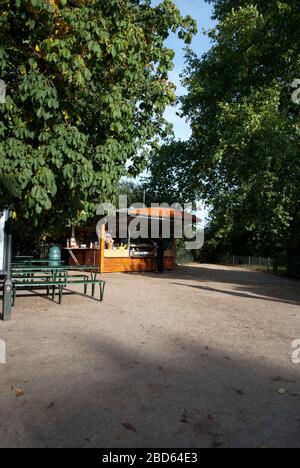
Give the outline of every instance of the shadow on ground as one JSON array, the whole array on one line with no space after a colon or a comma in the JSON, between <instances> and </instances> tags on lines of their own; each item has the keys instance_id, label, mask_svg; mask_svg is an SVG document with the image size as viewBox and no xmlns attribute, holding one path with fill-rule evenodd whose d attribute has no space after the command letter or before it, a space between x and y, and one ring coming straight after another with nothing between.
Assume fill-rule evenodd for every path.
<instances>
[{"instance_id":1,"label":"shadow on ground","mask_svg":"<svg viewBox=\"0 0 300 468\"><path fill-rule=\"evenodd\" d=\"M52 355L47 367L30 369L29 380L24 384L24 397L16 399L14 395L2 398L0 446L51 447L105 447L109 448L126 447L160 448L235 447L300 447L300 424L299 407L300 401L299 372L288 372L243 359L237 355L225 356L214 350L191 344L178 335L176 344L168 357L147 355L135 346L123 348L119 343L108 340L102 342L94 336L88 336L67 345L74 353L73 365L68 358L68 367L63 370L61 365L56 367ZM76 366L76 355L80 355L81 367ZM278 389L285 387L285 394L279 394Z\"/></svg>"},{"instance_id":2,"label":"shadow on ground","mask_svg":"<svg viewBox=\"0 0 300 468\"><path fill-rule=\"evenodd\" d=\"M127 274L145 278L149 277L163 281L171 282L175 286L189 287L202 291L218 293L235 297L257 299L268 301L294 305L300 305L300 282L290 280L265 273L238 268L223 267L195 264L188 266L183 266L179 267L173 271L167 271L162 275L154 273L129 273ZM18 297L25 298L28 294L40 296L45 296L36 291L29 291L23 294L19 292ZM215 287L209 286L205 286L206 283L215 283ZM72 294L71 290L67 290L63 295Z\"/></svg>"},{"instance_id":3,"label":"shadow on ground","mask_svg":"<svg viewBox=\"0 0 300 468\"><path fill-rule=\"evenodd\" d=\"M231 268L212 266L204 266L196 263L195 265L179 267L172 272L167 272L163 275L151 274L145 274L157 278L164 279L169 281L173 279L175 286L182 286L196 288L203 291L214 292L243 298L256 298L262 300L284 303L294 305L300 305L300 282L290 280L265 273L236 268ZM217 287L205 286L205 283L215 283ZM185 282L177 282L181 280Z\"/></svg>"},{"instance_id":4,"label":"shadow on ground","mask_svg":"<svg viewBox=\"0 0 300 468\"><path fill-rule=\"evenodd\" d=\"M67 295L61 307L37 297L29 297L19 301L11 323L1 324L1 338L7 340L9 352L8 363L0 368L0 447L97 447L110 448L293 447L300 447L300 367L291 363L291 343L300 330L296 307L300 301L299 284L260 273L206 266L187 267L163 275L107 275L108 287L104 303L99 305L80 296Z\"/></svg>"}]
</instances>

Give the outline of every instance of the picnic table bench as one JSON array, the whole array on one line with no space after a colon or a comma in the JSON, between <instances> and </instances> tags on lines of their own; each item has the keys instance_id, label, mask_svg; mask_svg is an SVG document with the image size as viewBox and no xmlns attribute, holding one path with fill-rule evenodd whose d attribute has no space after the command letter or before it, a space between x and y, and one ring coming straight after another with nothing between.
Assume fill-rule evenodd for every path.
<instances>
[{"instance_id":1,"label":"picnic table bench","mask_svg":"<svg viewBox=\"0 0 300 468\"><path fill-rule=\"evenodd\" d=\"M63 303L62 302L62 295L63 289L66 284L68 273L62 271L56 279L52 278L52 276L48 275L29 276L26 274L25 276L19 274L15 277L12 278L13 288L13 295L12 304L14 307L16 300L16 294L18 288L23 288L30 289L35 287L47 289L46 290L49 297L50 287L52 290L52 300L56 300L55 299L56 288L58 288L59 294L59 304Z\"/></svg>"},{"instance_id":2,"label":"picnic table bench","mask_svg":"<svg viewBox=\"0 0 300 468\"><path fill-rule=\"evenodd\" d=\"M105 281L98 279L97 276L99 272L95 271L97 267L91 266L82 266L78 267L68 266L58 266L54 267L46 266L31 266L22 264L24 266L18 265L12 267L13 299L13 304L15 304L16 298L16 293L18 288L27 288L42 287L46 289L48 296L50 288L52 288L52 299L55 300L55 291L57 287L59 291L59 303L62 304L62 295L63 291L68 285L77 284L82 284L84 287L84 294L87 294L88 285L92 285L92 297L95 296L95 286L99 284L100 298L101 303L104 298L105 285L106 285ZM89 279L88 272L91 275ZM80 274L72 274L80 272Z\"/></svg>"},{"instance_id":3,"label":"picnic table bench","mask_svg":"<svg viewBox=\"0 0 300 468\"><path fill-rule=\"evenodd\" d=\"M39 259L25 259L23 260L13 260L12 264L12 268L21 267L32 267L36 266L37 267L41 266L50 267L54 267L58 266L62 267L65 263L63 260L59 260Z\"/></svg>"}]
</instances>

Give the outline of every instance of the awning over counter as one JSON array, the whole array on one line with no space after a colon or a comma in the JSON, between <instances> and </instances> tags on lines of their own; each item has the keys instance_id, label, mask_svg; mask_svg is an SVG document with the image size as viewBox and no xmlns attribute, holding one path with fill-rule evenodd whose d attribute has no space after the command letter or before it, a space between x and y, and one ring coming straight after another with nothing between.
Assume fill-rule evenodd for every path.
<instances>
[{"instance_id":1,"label":"awning over counter","mask_svg":"<svg viewBox=\"0 0 300 468\"><path fill-rule=\"evenodd\" d=\"M176 210L172 208L154 207L156 208L136 208L128 210L128 216L133 218L136 217L149 218L154 219L165 220L184 221L185 223L189 223L193 224L196 223L200 223L202 220L196 216L187 212L183 211Z\"/></svg>"}]
</instances>

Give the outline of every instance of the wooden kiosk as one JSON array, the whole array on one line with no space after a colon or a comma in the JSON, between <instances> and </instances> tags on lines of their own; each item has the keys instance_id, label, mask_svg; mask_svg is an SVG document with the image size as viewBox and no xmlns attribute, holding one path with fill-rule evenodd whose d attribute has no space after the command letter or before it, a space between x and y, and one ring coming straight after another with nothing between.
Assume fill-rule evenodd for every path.
<instances>
[{"instance_id":1,"label":"wooden kiosk","mask_svg":"<svg viewBox=\"0 0 300 468\"><path fill-rule=\"evenodd\" d=\"M99 242L96 247L91 244L89 249L86 245L80 248L68 247L69 255L69 263L72 265L95 265L95 269L99 270L102 273L127 272L132 272L155 271L157 268L157 253L156 240L151 238L150 232L147 239L131 240L129 229L127 238L117 238L108 242L106 236L109 234L106 232L107 226L101 225L102 230ZM172 227L175 222L182 222L187 219L192 223L196 223L200 221L197 217L184 212L166 208L145 208L141 209L132 209L127 211L127 226L132 219L146 219L150 221L154 219L160 222L171 223L171 234L170 238L165 240L164 265L166 270L173 270L175 266L176 255L174 234L172 236Z\"/></svg>"}]
</instances>

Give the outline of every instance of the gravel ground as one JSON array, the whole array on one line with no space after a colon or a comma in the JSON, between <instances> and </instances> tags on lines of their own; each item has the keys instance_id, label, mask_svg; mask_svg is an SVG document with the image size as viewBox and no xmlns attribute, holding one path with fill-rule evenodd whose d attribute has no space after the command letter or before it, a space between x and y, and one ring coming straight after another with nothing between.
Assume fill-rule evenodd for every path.
<instances>
[{"instance_id":1,"label":"gravel ground","mask_svg":"<svg viewBox=\"0 0 300 468\"><path fill-rule=\"evenodd\" d=\"M155 274L105 275L107 286L105 301L101 303L70 291L64 297L63 306L58 306L39 294L27 293L18 298L12 322L0 323L0 339L5 340L7 348L7 364L0 365L0 447L83 447L128 448L275 447L300 447L300 365L292 363L292 342L300 337L300 283L242 269L204 265L189 265L161 276Z\"/></svg>"}]
</instances>

